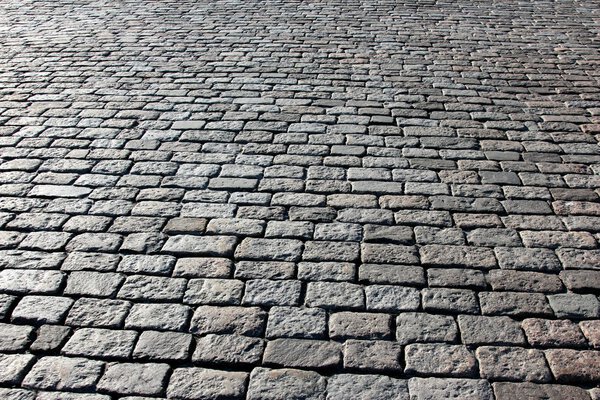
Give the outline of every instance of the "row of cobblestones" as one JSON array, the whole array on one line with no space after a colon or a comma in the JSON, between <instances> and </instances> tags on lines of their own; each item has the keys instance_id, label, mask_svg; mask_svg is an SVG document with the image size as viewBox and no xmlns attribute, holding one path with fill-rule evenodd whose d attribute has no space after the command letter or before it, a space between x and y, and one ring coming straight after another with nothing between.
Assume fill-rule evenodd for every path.
<instances>
[{"instance_id":1,"label":"row of cobblestones","mask_svg":"<svg viewBox=\"0 0 600 400\"><path fill-rule=\"evenodd\" d=\"M0 3L0 398L10 400L201 400L490 399L600 400L600 124L600 4L596 1L319 1L88 1L8 0Z\"/></svg>"}]
</instances>

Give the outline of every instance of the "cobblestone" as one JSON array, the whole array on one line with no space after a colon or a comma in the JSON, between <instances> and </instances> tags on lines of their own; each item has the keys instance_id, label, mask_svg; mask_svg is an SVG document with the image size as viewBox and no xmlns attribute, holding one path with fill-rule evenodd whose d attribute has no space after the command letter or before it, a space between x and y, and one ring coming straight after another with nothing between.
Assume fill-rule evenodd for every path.
<instances>
[{"instance_id":1,"label":"cobblestone","mask_svg":"<svg viewBox=\"0 0 600 400\"><path fill-rule=\"evenodd\" d=\"M1 2L0 79L0 398L9 400L212 399L282 400L391 399L600 399L598 356L600 348L600 91L597 50L597 3L560 2L328 0L318 2L256 1L70 2L66 0L8 0Z\"/></svg>"}]
</instances>

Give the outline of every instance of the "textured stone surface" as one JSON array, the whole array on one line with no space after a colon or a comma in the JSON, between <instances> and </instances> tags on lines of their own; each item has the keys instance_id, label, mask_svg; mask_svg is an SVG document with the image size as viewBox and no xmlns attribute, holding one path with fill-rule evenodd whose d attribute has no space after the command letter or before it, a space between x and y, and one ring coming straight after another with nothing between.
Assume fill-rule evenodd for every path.
<instances>
[{"instance_id":1,"label":"textured stone surface","mask_svg":"<svg viewBox=\"0 0 600 400\"><path fill-rule=\"evenodd\" d=\"M441 375L454 377L469 376L474 374L476 366L475 358L466 346L438 344L411 344L406 347L405 353L406 365L405 372L410 373L415 373L427 375Z\"/></svg>"},{"instance_id":2,"label":"textured stone surface","mask_svg":"<svg viewBox=\"0 0 600 400\"><path fill-rule=\"evenodd\" d=\"M382 400L386 399L395 400L409 399L408 386L406 381L392 378L386 376L341 374L332 376L328 379L326 400L341 400L349 398L364 400Z\"/></svg>"},{"instance_id":3,"label":"textured stone surface","mask_svg":"<svg viewBox=\"0 0 600 400\"><path fill-rule=\"evenodd\" d=\"M451 399L453 398L469 400L493 400L494 398L490 384L484 380L452 378L413 378L409 380L409 388L412 399L419 400Z\"/></svg>"},{"instance_id":4,"label":"textured stone surface","mask_svg":"<svg viewBox=\"0 0 600 400\"><path fill-rule=\"evenodd\" d=\"M103 371L104 363L99 361L94 361L83 358L78 358L56 357L52 356L42 358L34 365L23 381L23 386L28 388L42 390L64 390L68 391L87 390L94 390L99 379Z\"/></svg>"},{"instance_id":5,"label":"textured stone surface","mask_svg":"<svg viewBox=\"0 0 600 400\"><path fill-rule=\"evenodd\" d=\"M311 400L325 400L326 379L314 372L290 369L277 369L255 368L251 374L248 389L247 399L252 400L268 400L291 399L298 400L302 399Z\"/></svg>"},{"instance_id":6,"label":"textured stone surface","mask_svg":"<svg viewBox=\"0 0 600 400\"><path fill-rule=\"evenodd\" d=\"M167 390L167 394L168 398L187 400L204 399L244 399L245 383L249 374L242 372L230 372L201 368L179 368L174 370L171 376Z\"/></svg>"},{"instance_id":7,"label":"textured stone surface","mask_svg":"<svg viewBox=\"0 0 600 400\"><path fill-rule=\"evenodd\" d=\"M108 366L97 386L100 391L129 395L158 395L163 393L167 378L167 374L171 368L166 364L141 364L123 363Z\"/></svg>"},{"instance_id":8,"label":"textured stone surface","mask_svg":"<svg viewBox=\"0 0 600 400\"><path fill-rule=\"evenodd\" d=\"M1 2L0 66L0 398L25 400L272 399L404 398L417 399L583 399L600 398L597 362L600 340L600 86L598 78L597 3L568 0L511 2L349 0L297 1L128 1L6 0Z\"/></svg>"},{"instance_id":9,"label":"textured stone surface","mask_svg":"<svg viewBox=\"0 0 600 400\"><path fill-rule=\"evenodd\" d=\"M519 347L506 347L484 346L478 348L476 353L482 377L496 380L500 379L522 381L544 382L549 381L551 376L544 359L543 353L539 350L518 348Z\"/></svg>"}]
</instances>

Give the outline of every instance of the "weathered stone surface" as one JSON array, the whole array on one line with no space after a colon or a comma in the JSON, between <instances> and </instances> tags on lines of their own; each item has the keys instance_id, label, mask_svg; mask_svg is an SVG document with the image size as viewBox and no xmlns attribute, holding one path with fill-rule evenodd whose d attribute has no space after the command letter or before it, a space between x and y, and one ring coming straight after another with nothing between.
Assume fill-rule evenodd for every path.
<instances>
[{"instance_id":1,"label":"weathered stone surface","mask_svg":"<svg viewBox=\"0 0 600 400\"><path fill-rule=\"evenodd\" d=\"M400 314L396 320L396 338L399 343L406 344L420 342L454 342L458 336L458 330L453 317L424 313L409 312Z\"/></svg>"},{"instance_id":2,"label":"weathered stone surface","mask_svg":"<svg viewBox=\"0 0 600 400\"><path fill-rule=\"evenodd\" d=\"M244 296L242 300L243 304L270 306L274 305L289 306L294 306L299 304L301 293L301 286L300 282L293 280L274 280L259 279L247 281Z\"/></svg>"},{"instance_id":3,"label":"weathered stone surface","mask_svg":"<svg viewBox=\"0 0 600 400\"><path fill-rule=\"evenodd\" d=\"M551 375L546 365L542 350L525 349L517 347L506 347L484 346L477 349L476 354L479 364L481 376L488 379L501 380L547 382L551 379Z\"/></svg>"},{"instance_id":4,"label":"weathered stone surface","mask_svg":"<svg viewBox=\"0 0 600 400\"><path fill-rule=\"evenodd\" d=\"M66 286L64 290L64 294L75 295L79 295L99 297L110 297L115 295L121 285L125 280L125 276L121 274L113 273L86 271L74 271L69 274Z\"/></svg>"},{"instance_id":5,"label":"weathered stone surface","mask_svg":"<svg viewBox=\"0 0 600 400\"><path fill-rule=\"evenodd\" d=\"M421 247L420 251L421 262L425 264L436 266L448 266L469 267L485 269L495 268L496 264L496 260L493 251L487 248L463 246L428 245Z\"/></svg>"},{"instance_id":6,"label":"weathered stone surface","mask_svg":"<svg viewBox=\"0 0 600 400\"><path fill-rule=\"evenodd\" d=\"M482 313L485 315L505 315L513 317L518 317L537 316L548 317L554 315L545 296L539 293L492 292L480 292L479 297Z\"/></svg>"},{"instance_id":7,"label":"weathered stone surface","mask_svg":"<svg viewBox=\"0 0 600 400\"><path fill-rule=\"evenodd\" d=\"M159 395L163 393L167 380L167 375L171 368L166 364L150 364L117 363L108 366L105 372L97 385L99 391L129 395Z\"/></svg>"},{"instance_id":8,"label":"weathered stone surface","mask_svg":"<svg viewBox=\"0 0 600 400\"><path fill-rule=\"evenodd\" d=\"M228 334L235 334L251 336L261 336L264 329L267 314L258 307L227 307L205 306L199 306L194 313L191 323L190 331L200 335L209 333Z\"/></svg>"},{"instance_id":9,"label":"weathered stone surface","mask_svg":"<svg viewBox=\"0 0 600 400\"><path fill-rule=\"evenodd\" d=\"M411 395L411 399L420 400L450 399L454 398L469 400L492 400L495 398L490 385L486 380L451 378L411 378L408 383Z\"/></svg>"},{"instance_id":10,"label":"weathered stone surface","mask_svg":"<svg viewBox=\"0 0 600 400\"><path fill-rule=\"evenodd\" d=\"M344 283L315 282L313 283L308 283L305 301L306 305L310 307L319 307L327 309L337 309L341 308L352 309L356 309L364 307L364 293L362 287L354 284Z\"/></svg>"},{"instance_id":11,"label":"weathered stone surface","mask_svg":"<svg viewBox=\"0 0 600 400\"><path fill-rule=\"evenodd\" d=\"M68 325L79 326L102 327L117 327L121 326L131 306L130 302L116 300L85 298L81 298L75 302L70 310L65 323Z\"/></svg>"},{"instance_id":12,"label":"weathered stone surface","mask_svg":"<svg viewBox=\"0 0 600 400\"><path fill-rule=\"evenodd\" d=\"M184 333L149 331L145 331L140 334L133 353L133 357L137 359L142 359L166 361L174 361L185 360L188 358L192 341L192 336Z\"/></svg>"},{"instance_id":13,"label":"weathered stone surface","mask_svg":"<svg viewBox=\"0 0 600 400\"><path fill-rule=\"evenodd\" d=\"M278 369L256 368L251 373L248 387L247 400L280 400L284 399L297 400L325 400L326 380L321 376L315 372L290 369Z\"/></svg>"},{"instance_id":14,"label":"weathered stone surface","mask_svg":"<svg viewBox=\"0 0 600 400\"><path fill-rule=\"evenodd\" d=\"M33 352L49 352L57 350L66 342L68 336L71 332L71 328L66 326L54 325L42 325L37 331L35 341L31 344L30 349Z\"/></svg>"},{"instance_id":15,"label":"weathered stone surface","mask_svg":"<svg viewBox=\"0 0 600 400\"><path fill-rule=\"evenodd\" d=\"M202 305L206 304L231 305L240 303L244 286L243 282L235 280L221 279L191 279L188 283L187 289L184 296L184 302L188 304L198 304Z\"/></svg>"},{"instance_id":16,"label":"weathered stone surface","mask_svg":"<svg viewBox=\"0 0 600 400\"><path fill-rule=\"evenodd\" d=\"M475 293L471 290L438 288L434 288L430 289L424 289L422 294L423 308L427 311L431 311L457 313L466 313L475 314L479 312L479 307Z\"/></svg>"},{"instance_id":17,"label":"weathered stone surface","mask_svg":"<svg viewBox=\"0 0 600 400\"><path fill-rule=\"evenodd\" d=\"M418 255L415 247L392 244L363 243L361 247L361 259L363 263L374 263L397 264L417 264L419 261Z\"/></svg>"},{"instance_id":18,"label":"weathered stone surface","mask_svg":"<svg viewBox=\"0 0 600 400\"><path fill-rule=\"evenodd\" d=\"M288 239L271 239L245 238L237 248L235 254L236 259L246 259L278 261L299 261L302 251L302 242L298 240Z\"/></svg>"},{"instance_id":19,"label":"weathered stone surface","mask_svg":"<svg viewBox=\"0 0 600 400\"><path fill-rule=\"evenodd\" d=\"M418 290L413 288L383 285L373 285L365 287L366 303L367 310L374 311L387 311L391 312L408 311L416 310L420 304L420 298Z\"/></svg>"},{"instance_id":20,"label":"weathered stone surface","mask_svg":"<svg viewBox=\"0 0 600 400\"><path fill-rule=\"evenodd\" d=\"M519 398L523 398L539 400L578 400L590 398L586 390L573 386L550 384L539 384L526 382L522 383L497 382L493 384L494 393L497 400L507 400Z\"/></svg>"},{"instance_id":21,"label":"weathered stone surface","mask_svg":"<svg viewBox=\"0 0 600 400\"><path fill-rule=\"evenodd\" d=\"M391 323L392 319L390 315L384 314L378 314L351 312L339 312L330 314L329 323L329 334L330 338L339 340L348 338L361 339L388 339L391 335Z\"/></svg>"},{"instance_id":22,"label":"weathered stone surface","mask_svg":"<svg viewBox=\"0 0 600 400\"><path fill-rule=\"evenodd\" d=\"M596 320L590 321L584 321L580 322L579 326L585 336L592 347L596 348L600 348L600 321Z\"/></svg>"},{"instance_id":23,"label":"weathered stone surface","mask_svg":"<svg viewBox=\"0 0 600 400\"><path fill-rule=\"evenodd\" d=\"M256 364L260 363L265 346L264 341L260 339L237 335L218 335L210 334L196 340L196 349L191 359L196 362L214 364L229 364L233 365L248 364Z\"/></svg>"},{"instance_id":24,"label":"weathered stone surface","mask_svg":"<svg viewBox=\"0 0 600 400\"><path fill-rule=\"evenodd\" d=\"M582 347L585 343L585 339L577 324L568 320L554 320L536 319L532 318L523 320L521 325L527 337L528 342L533 346L552 347Z\"/></svg>"},{"instance_id":25,"label":"weathered stone surface","mask_svg":"<svg viewBox=\"0 0 600 400\"><path fill-rule=\"evenodd\" d=\"M0 291L8 293L31 294L50 294L57 293L66 275L59 271L27 270L5 269L0 272Z\"/></svg>"},{"instance_id":26,"label":"weathered stone surface","mask_svg":"<svg viewBox=\"0 0 600 400\"><path fill-rule=\"evenodd\" d=\"M600 303L595 295L581 295L569 293L567 294L548 295L548 300L555 314L559 318L573 318L577 319L590 318L596 318L600 317Z\"/></svg>"},{"instance_id":27,"label":"weathered stone surface","mask_svg":"<svg viewBox=\"0 0 600 400\"><path fill-rule=\"evenodd\" d=\"M203 236L181 235L177 235L169 238L162 248L163 252L178 254L199 256L197 255L216 256L232 256L237 240L234 236Z\"/></svg>"},{"instance_id":28,"label":"weathered stone surface","mask_svg":"<svg viewBox=\"0 0 600 400\"><path fill-rule=\"evenodd\" d=\"M231 372L200 368L177 368L173 372L170 378L167 393L168 398L185 400L208 399L230 399L235 400L244 398L245 388L245 383L249 375L244 372Z\"/></svg>"},{"instance_id":29,"label":"weathered stone surface","mask_svg":"<svg viewBox=\"0 0 600 400\"><path fill-rule=\"evenodd\" d=\"M23 386L27 388L42 390L64 390L71 391L94 390L99 379L103 371L104 363L83 358L74 358L49 356L42 358L34 365L23 381Z\"/></svg>"},{"instance_id":30,"label":"weathered stone surface","mask_svg":"<svg viewBox=\"0 0 600 400\"><path fill-rule=\"evenodd\" d=\"M0 384L9 385L18 385L24 377L27 370L35 361L35 357L29 354L0 354Z\"/></svg>"},{"instance_id":31,"label":"weathered stone surface","mask_svg":"<svg viewBox=\"0 0 600 400\"><path fill-rule=\"evenodd\" d=\"M305 308L276 306L270 309L266 330L266 337L271 338L281 337L315 339L324 338L327 331L327 315L325 311L319 308Z\"/></svg>"},{"instance_id":32,"label":"weathered stone surface","mask_svg":"<svg viewBox=\"0 0 600 400\"><path fill-rule=\"evenodd\" d=\"M440 375L452 377L468 377L474 375L476 370L476 361L474 356L466 346L443 344L411 344L405 347L405 360L406 364L405 373L415 373L433 376Z\"/></svg>"},{"instance_id":33,"label":"weathered stone surface","mask_svg":"<svg viewBox=\"0 0 600 400\"><path fill-rule=\"evenodd\" d=\"M12 321L21 323L42 324L48 323L55 324L62 322L69 309L73 303L73 299L57 296L24 296L12 312Z\"/></svg>"},{"instance_id":34,"label":"weathered stone surface","mask_svg":"<svg viewBox=\"0 0 600 400\"><path fill-rule=\"evenodd\" d=\"M379 375L365 375L339 374L329 378L327 386L327 400L341 400L349 398L364 400L409 400L408 386L406 381Z\"/></svg>"},{"instance_id":35,"label":"weathered stone surface","mask_svg":"<svg viewBox=\"0 0 600 400\"><path fill-rule=\"evenodd\" d=\"M263 363L285 367L318 368L334 367L341 363L341 346L335 342L313 340L295 339L275 339L267 343L263 358Z\"/></svg>"},{"instance_id":36,"label":"weathered stone surface","mask_svg":"<svg viewBox=\"0 0 600 400\"><path fill-rule=\"evenodd\" d=\"M194 257L192 258L179 258L174 266L173 276L177 277L194 278L227 278L230 274L234 264L229 259L225 258L199 257Z\"/></svg>"},{"instance_id":37,"label":"weathered stone surface","mask_svg":"<svg viewBox=\"0 0 600 400\"><path fill-rule=\"evenodd\" d=\"M481 316L459 315L458 320L462 342L469 345L479 344L496 344L517 345L525 343L525 338L518 322L506 317L489 317Z\"/></svg>"},{"instance_id":38,"label":"weathered stone surface","mask_svg":"<svg viewBox=\"0 0 600 400\"><path fill-rule=\"evenodd\" d=\"M62 349L62 353L69 356L78 356L113 359L127 359L132 352L137 335L136 331L124 330L119 331L113 330L88 328L84 328L76 331Z\"/></svg>"},{"instance_id":39,"label":"weathered stone surface","mask_svg":"<svg viewBox=\"0 0 600 400\"><path fill-rule=\"evenodd\" d=\"M125 329L147 329L168 330L181 331L187 328L189 316L192 313L189 307L177 304L134 304L130 310L125 322Z\"/></svg>"},{"instance_id":40,"label":"weathered stone surface","mask_svg":"<svg viewBox=\"0 0 600 400\"><path fill-rule=\"evenodd\" d=\"M347 369L356 369L366 371L403 371L403 366L401 362L402 352L402 346L398 343L380 340L347 340L344 345L343 352L344 367Z\"/></svg>"},{"instance_id":41,"label":"weathered stone surface","mask_svg":"<svg viewBox=\"0 0 600 400\"><path fill-rule=\"evenodd\" d=\"M25 350L27 346L32 342L33 327L25 325L13 325L2 323L0 323L0 351L6 352L21 351Z\"/></svg>"},{"instance_id":42,"label":"weathered stone surface","mask_svg":"<svg viewBox=\"0 0 600 400\"><path fill-rule=\"evenodd\" d=\"M592 350L587 350L553 349L544 352L553 375L560 382L597 382L600 378L600 352Z\"/></svg>"},{"instance_id":43,"label":"weathered stone surface","mask_svg":"<svg viewBox=\"0 0 600 400\"><path fill-rule=\"evenodd\" d=\"M0 9L6 27L0 36L1 80L0 119L0 358L0 398L10 400L173 400L389 398L542 399L555 398L600 399L595 367L600 344L600 106L595 35L598 16L594 2L533 0L504 2L351 0L291 1L176 0L160 6L149 0L84 2L33 0L3 0ZM78 387L24 388L23 377L47 357L100 363L107 379L98 388L98 374L78 374L90 379ZM70 378L66 367L50 373L44 383ZM150 370L149 363L169 364L167 373Z\"/></svg>"}]
</instances>

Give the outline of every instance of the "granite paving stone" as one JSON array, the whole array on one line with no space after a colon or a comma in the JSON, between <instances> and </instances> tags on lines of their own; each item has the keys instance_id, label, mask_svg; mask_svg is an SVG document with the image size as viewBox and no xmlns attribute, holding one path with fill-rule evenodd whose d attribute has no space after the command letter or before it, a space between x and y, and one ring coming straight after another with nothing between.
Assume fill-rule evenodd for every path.
<instances>
[{"instance_id":1,"label":"granite paving stone","mask_svg":"<svg viewBox=\"0 0 600 400\"><path fill-rule=\"evenodd\" d=\"M166 400L507 399L600 400L600 155L600 87L597 1L532 1L326 0L321 1L149 0L130 1L4 0L0 8L0 398L10 400Z\"/></svg>"}]
</instances>

